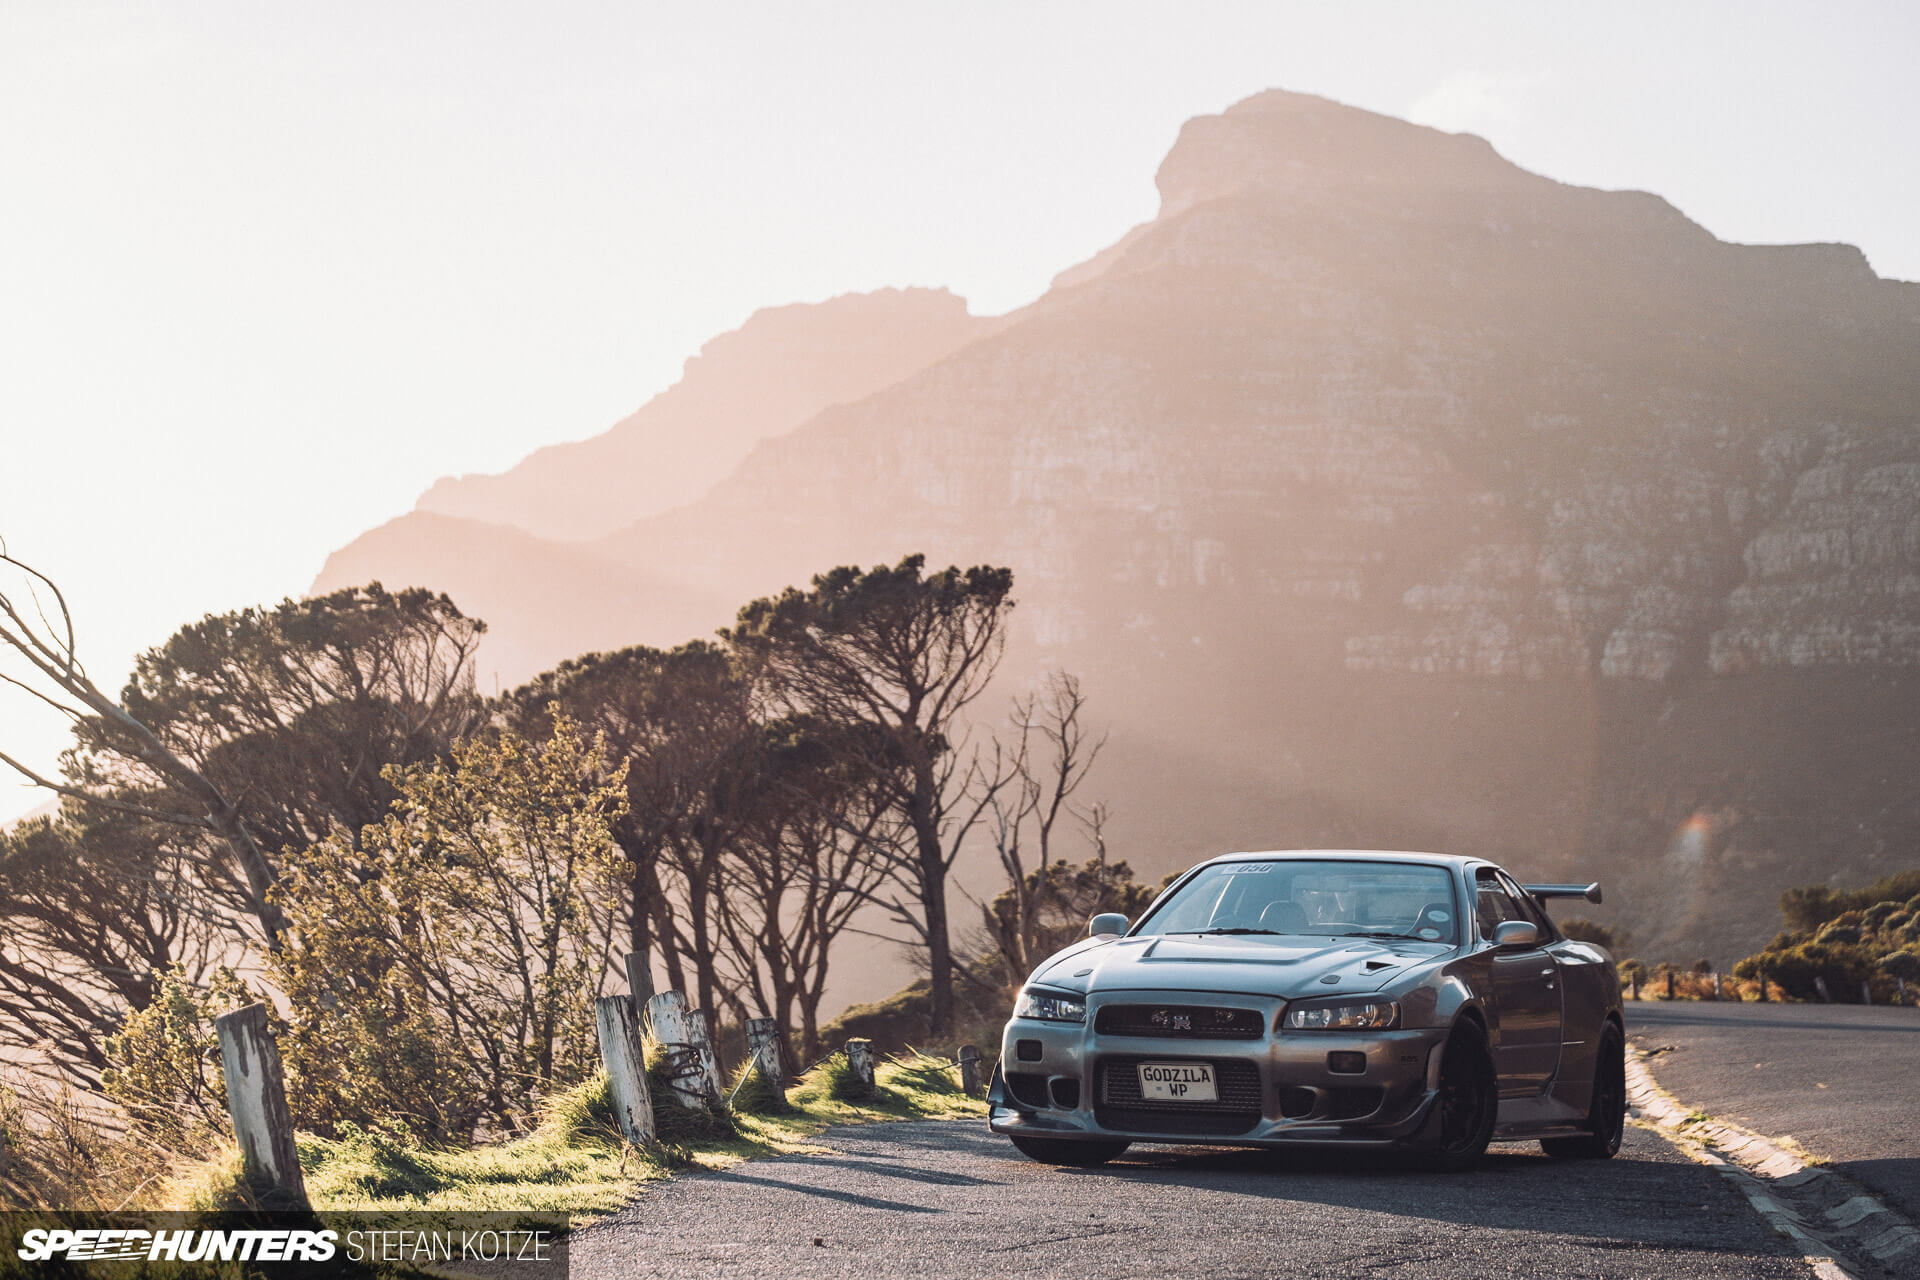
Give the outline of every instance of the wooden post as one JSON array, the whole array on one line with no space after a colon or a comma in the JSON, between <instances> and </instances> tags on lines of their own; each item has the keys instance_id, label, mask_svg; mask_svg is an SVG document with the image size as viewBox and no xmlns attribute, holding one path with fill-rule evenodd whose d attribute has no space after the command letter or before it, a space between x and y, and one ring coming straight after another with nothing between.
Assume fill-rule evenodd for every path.
<instances>
[{"instance_id":1,"label":"wooden post","mask_svg":"<svg viewBox=\"0 0 1920 1280\"><path fill-rule=\"evenodd\" d=\"M850 1071L855 1084L855 1091L863 1096L871 1093L875 1087L875 1064L871 1040L857 1038L846 1041L845 1051Z\"/></svg>"},{"instance_id":2,"label":"wooden post","mask_svg":"<svg viewBox=\"0 0 1920 1280\"><path fill-rule=\"evenodd\" d=\"M624 961L634 1019L635 1028L641 1027L648 1002L654 994L651 970L644 957L637 954L629 954Z\"/></svg>"},{"instance_id":3,"label":"wooden post","mask_svg":"<svg viewBox=\"0 0 1920 1280\"><path fill-rule=\"evenodd\" d=\"M655 1141L656 1131L645 1066L644 1048L630 998L616 995L596 999L595 1007L599 1042L613 1100L623 1135L636 1146L645 1146Z\"/></svg>"},{"instance_id":4,"label":"wooden post","mask_svg":"<svg viewBox=\"0 0 1920 1280\"><path fill-rule=\"evenodd\" d=\"M648 1002L647 1011L653 1037L663 1054L665 1072L677 1101L685 1108L700 1109L704 1104L706 1093L706 1069L690 1039L687 1000L681 992L669 991L656 994Z\"/></svg>"},{"instance_id":5,"label":"wooden post","mask_svg":"<svg viewBox=\"0 0 1920 1280\"><path fill-rule=\"evenodd\" d=\"M719 1103L725 1096L724 1082L707 1015L704 1010L689 1010L686 1016L690 1042L697 1054L704 1074L703 1087L710 1103Z\"/></svg>"},{"instance_id":6,"label":"wooden post","mask_svg":"<svg viewBox=\"0 0 1920 1280\"><path fill-rule=\"evenodd\" d=\"M1824 976L1815 976L1814 983L1817 995L1822 1003L1831 1003L1831 998L1829 988Z\"/></svg>"},{"instance_id":7,"label":"wooden post","mask_svg":"<svg viewBox=\"0 0 1920 1280\"><path fill-rule=\"evenodd\" d=\"M967 1044L960 1047L958 1051L961 1085L964 1093L971 1097L979 1096L982 1087L981 1080L981 1057L979 1049L975 1045Z\"/></svg>"},{"instance_id":8,"label":"wooden post","mask_svg":"<svg viewBox=\"0 0 1920 1280\"><path fill-rule=\"evenodd\" d=\"M269 1012L265 1003L255 1003L215 1019L230 1113L248 1181L264 1190L263 1207L304 1210L308 1207L278 1050L269 1030Z\"/></svg>"},{"instance_id":9,"label":"wooden post","mask_svg":"<svg viewBox=\"0 0 1920 1280\"><path fill-rule=\"evenodd\" d=\"M769 1017L747 1019L745 1030L751 1068L784 1105L784 1072L781 1060L777 1021Z\"/></svg>"},{"instance_id":10,"label":"wooden post","mask_svg":"<svg viewBox=\"0 0 1920 1280\"><path fill-rule=\"evenodd\" d=\"M1675 999L1675 970L1668 969L1665 976L1665 999L1670 1000Z\"/></svg>"},{"instance_id":11,"label":"wooden post","mask_svg":"<svg viewBox=\"0 0 1920 1280\"><path fill-rule=\"evenodd\" d=\"M1764 966L1757 966L1756 970L1758 981L1758 1002L1769 1002L1767 973Z\"/></svg>"},{"instance_id":12,"label":"wooden post","mask_svg":"<svg viewBox=\"0 0 1920 1280\"><path fill-rule=\"evenodd\" d=\"M1641 997L1640 994L1641 978L1638 972L1634 972L1631 976L1630 980L1631 984L1631 998L1637 1002Z\"/></svg>"}]
</instances>

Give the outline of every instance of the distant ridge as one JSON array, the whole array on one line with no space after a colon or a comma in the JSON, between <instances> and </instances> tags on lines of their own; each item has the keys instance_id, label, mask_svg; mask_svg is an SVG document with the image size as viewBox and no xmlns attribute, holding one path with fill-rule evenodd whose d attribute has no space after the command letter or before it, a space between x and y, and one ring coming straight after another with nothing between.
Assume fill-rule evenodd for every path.
<instances>
[{"instance_id":1,"label":"distant ridge","mask_svg":"<svg viewBox=\"0 0 1920 1280\"><path fill-rule=\"evenodd\" d=\"M733 468L758 441L784 433L833 404L865 397L994 329L994 320L969 315L965 301L945 290L889 289L757 311L740 329L715 338L687 362L681 380L605 432L590 439L542 448L505 473L443 478L420 497L417 511L508 524L546 539L580 539L600 536L633 521L691 500Z\"/></svg>"}]
</instances>

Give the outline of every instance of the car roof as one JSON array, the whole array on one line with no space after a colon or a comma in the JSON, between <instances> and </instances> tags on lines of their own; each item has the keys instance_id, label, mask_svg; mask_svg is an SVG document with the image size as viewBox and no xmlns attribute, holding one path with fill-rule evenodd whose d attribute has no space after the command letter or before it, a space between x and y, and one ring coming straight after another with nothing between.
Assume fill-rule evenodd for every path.
<instances>
[{"instance_id":1,"label":"car roof","mask_svg":"<svg viewBox=\"0 0 1920 1280\"><path fill-rule=\"evenodd\" d=\"M1486 863L1485 859L1463 855L1413 851L1333 849L1292 849L1282 850L1236 852L1217 856L1195 865L1200 866L1240 861L1287 859L1303 859L1412 862L1458 869L1471 865Z\"/></svg>"}]
</instances>

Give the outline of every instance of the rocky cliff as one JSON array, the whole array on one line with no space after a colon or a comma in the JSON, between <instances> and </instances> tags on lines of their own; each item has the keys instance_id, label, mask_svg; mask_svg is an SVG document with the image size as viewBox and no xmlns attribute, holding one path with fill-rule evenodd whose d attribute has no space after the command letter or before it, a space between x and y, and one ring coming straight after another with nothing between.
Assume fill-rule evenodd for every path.
<instances>
[{"instance_id":1,"label":"rocky cliff","mask_svg":"<svg viewBox=\"0 0 1920 1280\"><path fill-rule=\"evenodd\" d=\"M1056 663L1082 671L1113 720L1117 840L1134 865L1157 871L1221 847L1418 844L1501 855L1526 874L1603 874L1623 886L1621 914L1651 957L1730 959L1772 932L1771 898L1787 883L1871 874L1913 855L1920 809L1908 783L1920 738L1920 286L1883 280L1849 247L1723 244L1654 195L1573 188L1517 169L1484 142L1278 91L1188 124L1158 174L1162 211L1027 308L894 382L766 438L696 500L555 552L647 574L659 606L630 613L633 640L675 641L703 606L776 589L833 563L928 556L1012 564L1022 600L1010 678ZM443 550L429 567L390 536L379 557L348 551L321 579L415 580L428 567L462 601L468 568ZM579 648L529 582L523 599L489 588L495 632L551 634L510 678Z\"/></svg>"}]
</instances>

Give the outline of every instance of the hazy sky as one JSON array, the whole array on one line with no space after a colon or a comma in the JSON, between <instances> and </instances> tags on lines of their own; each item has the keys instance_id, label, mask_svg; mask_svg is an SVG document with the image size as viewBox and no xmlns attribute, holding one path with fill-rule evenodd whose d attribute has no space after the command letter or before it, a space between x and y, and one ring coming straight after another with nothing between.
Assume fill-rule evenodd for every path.
<instances>
[{"instance_id":1,"label":"hazy sky","mask_svg":"<svg viewBox=\"0 0 1920 1280\"><path fill-rule=\"evenodd\" d=\"M1855 242L1883 276L1920 280L1920 4L1625 4L965 3L802 4L148 3L0 0L0 538L69 588L90 668L116 690L133 654L198 615L301 592L331 549L400 512L439 474L502 469L541 443L594 434L673 380L687 355L758 307L889 285L949 285L984 313L1009 310L1156 210L1152 174L1183 120L1276 85L1485 136L1517 163L1568 182L1654 190L1727 240ZM0 741L45 764L62 743L59 727L0 697ZM0 817L38 802L0 778Z\"/></svg>"}]
</instances>

